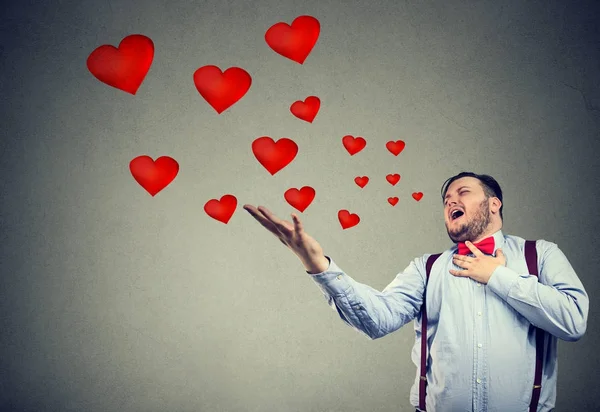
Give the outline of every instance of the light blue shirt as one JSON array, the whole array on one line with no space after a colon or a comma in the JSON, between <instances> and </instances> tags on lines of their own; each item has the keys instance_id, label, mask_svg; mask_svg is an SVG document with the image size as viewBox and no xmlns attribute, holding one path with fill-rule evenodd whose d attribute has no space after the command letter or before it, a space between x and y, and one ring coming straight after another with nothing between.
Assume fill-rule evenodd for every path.
<instances>
[{"instance_id":1,"label":"light blue shirt","mask_svg":"<svg viewBox=\"0 0 600 412\"><path fill-rule=\"evenodd\" d=\"M541 392L537 412L549 412L555 407L557 374L557 339L574 342L581 338L586 331L589 301L586 291L568 260L555 243L543 240L537 241L539 279L529 273L524 254L525 239L505 234L500 230L493 234L496 249L501 248L506 258L506 266L497 266L486 285L465 277L455 277L448 270L461 268L453 264L452 257L457 251L456 244L439 256L432 267L426 293L428 362L426 407L428 412L486 411L491 412L528 412L533 388L536 353L534 325L546 331ZM411 357L417 369L410 393L410 403L417 408L420 363L421 309L426 279L426 263L429 253L413 260L382 292L349 277L329 256L330 265L324 272L311 275L330 305L348 325L374 340L395 331L414 319L415 340Z\"/></svg>"}]
</instances>

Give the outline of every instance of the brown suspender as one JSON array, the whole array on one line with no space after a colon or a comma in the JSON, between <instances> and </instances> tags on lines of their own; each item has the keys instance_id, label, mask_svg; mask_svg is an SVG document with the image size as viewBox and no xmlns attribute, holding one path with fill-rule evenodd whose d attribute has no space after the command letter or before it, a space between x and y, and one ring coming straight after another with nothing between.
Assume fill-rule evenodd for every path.
<instances>
[{"instance_id":1,"label":"brown suspender","mask_svg":"<svg viewBox=\"0 0 600 412\"><path fill-rule=\"evenodd\" d=\"M421 311L421 359L419 389L419 410L426 411L425 403L427 380L426 375L427 345L427 325L426 302L426 287L425 289ZM534 383L529 412L536 412L541 390L542 369L544 341L544 332L541 328L534 327L536 330L536 362ZM529 274L538 276L536 241L530 240L525 240L525 256L528 268ZM427 261L426 266L426 285L427 285L433 264L442 253L430 255Z\"/></svg>"}]
</instances>

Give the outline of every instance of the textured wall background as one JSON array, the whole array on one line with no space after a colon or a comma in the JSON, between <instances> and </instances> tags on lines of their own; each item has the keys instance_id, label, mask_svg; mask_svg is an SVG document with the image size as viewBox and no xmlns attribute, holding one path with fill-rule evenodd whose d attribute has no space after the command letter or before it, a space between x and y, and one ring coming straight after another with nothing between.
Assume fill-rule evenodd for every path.
<instances>
[{"instance_id":1,"label":"textured wall background","mask_svg":"<svg viewBox=\"0 0 600 412\"><path fill-rule=\"evenodd\" d=\"M27 0L3 2L0 20L0 58L1 144L0 410L15 411L412 411L407 396L416 370L410 359L413 324L373 342L345 325L329 307L297 258L241 208L241 204L264 205L288 220L293 209L282 197L287 188L311 185L317 197L301 217L307 230L351 277L381 290L416 256L441 251L452 246L444 227L439 189L445 179L463 170L492 174L504 189L504 233L556 242L570 260L592 299L587 334L577 343L560 342L557 411L592 410L600 399L594 379L598 365L598 274L600 83L600 17L596 1L374 1L292 0L235 1L131 0L46 2ZM86 57L101 44L117 45L125 36L139 32L155 41L155 61L135 97L102 83L89 74ZM235 105L218 116L195 89L191 76L198 67L208 65L244 67L254 79L250 92ZM275 53L263 41L268 27L304 14L315 16L321 23L321 37L302 66ZM142 154L173 157L181 164L177 179L153 198L132 179L128 161ZM252 156L250 142L263 135L292 138L300 148L295 161L273 177ZM238 208L227 225L206 216L202 205L229 192L238 198ZM312 125L290 115L290 104L312 94L321 97L322 107ZM348 134L364 136L368 147L351 158L340 142ZM343 231L336 217L341 208L360 215L361 224ZM405 140L407 147L397 158L385 150L387 140ZM363 174L372 180L363 190L352 181ZM389 172L403 176L395 187L384 180ZM420 203L410 197L415 190L425 193ZM391 195L401 198L395 208L386 202Z\"/></svg>"}]
</instances>

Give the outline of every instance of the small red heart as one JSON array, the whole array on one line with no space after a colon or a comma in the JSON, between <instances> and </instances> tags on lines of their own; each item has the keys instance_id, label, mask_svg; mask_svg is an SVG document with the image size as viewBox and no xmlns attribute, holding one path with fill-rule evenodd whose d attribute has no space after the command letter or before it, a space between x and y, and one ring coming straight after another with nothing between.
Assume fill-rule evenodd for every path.
<instances>
[{"instance_id":1,"label":"small red heart","mask_svg":"<svg viewBox=\"0 0 600 412\"><path fill-rule=\"evenodd\" d=\"M351 135L347 135L342 138L342 142L344 146L351 156L359 152L366 146L366 142L364 138L360 137L360 136L355 138Z\"/></svg>"},{"instance_id":2,"label":"small red heart","mask_svg":"<svg viewBox=\"0 0 600 412\"><path fill-rule=\"evenodd\" d=\"M285 200L292 206L301 212L303 212L310 205L313 200L315 196L315 191L312 187L308 186L304 186L299 190L295 188L291 188L287 190L284 194Z\"/></svg>"},{"instance_id":3,"label":"small red heart","mask_svg":"<svg viewBox=\"0 0 600 412\"><path fill-rule=\"evenodd\" d=\"M388 174L386 177L386 179L390 184L395 185L397 184L400 179L401 178L399 174Z\"/></svg>"},{"instance_id":4,"label":"small red heart","mask_svg":"<svg viewBox=\"0 0 600 412\"><path fill-rule=\"evenodd\" d=\"M235 211L237 204L237 200L235 196L228 194L222 196L220 200L214 199L209 200L204 206L204 210L210 217L223 223L227 224L230 219Z\"/></svg>"},{"instance_id":5,"label":"small red heart","mask_svg":"<svg viewBox=\"0 0 600 412\"><path fill-rule=\"evenodd\" d=\"M405 147L405 142L401 140L397 140L396 142L392 141L390 141L386 143L386 147L390 152L396 156L400 153L402 152Z\"/></svg>"},{"instance_id":6,"label":"small red heart","mask_svg":"<svg viewBox=\"0 0 600 412\"><path fill-rule=\"evenodd\" d=\"M142 155L131 160L129 165L130 171L134 179L153 197L174 180L178 173L179 169L179 165L173 158L166 156L160 156L155 162L150 156Z\"/></svg>"},{"instance_id":7,"label":"small red heart","mask_svg":"<svg viewBox=\"0 0 600 412\"><path fill-rule=\"evenodd\" d=\"M340 210L338 213L338 218L343 229L346 229L352 227L356 225L360 222L360 217L356 214L350 214L348 210Z\"/></svg>"},{"instance_id":8,"label":"small red heart","mask_svg":"<svg viewBox=\"0 0 600 412\"><path fill-rule=\"evenodd\" d=\"M129 93L135 95L137 91L147 74L152 63L154 54L154 45L151 39L143 35L137 34L125 36L117 48L111 45L102 45L95 49L87 58L87 66L92 75L102 82L108 85Z\"/></svg>"},{"instance_id":9,"label":"small red heart","mask_svg":"<svg viewBox=\"0 0 600 412\"><path fill-rule=\"evenodd\" d=\"M395 206L398 202L399 198L397 197L390 197L389 196L388 201L392 206Z\"/></svg>"},{"instance_id":10,"label":"small red heart","mask_svg":"<svg viewBox=\"0 0 600 412\"><path fill-rule=\"evenodd\" d=\"M412 196L416 201L420 201L423 196L423 193L421 192L414 192L412 195Z\"/></svg>"},{"instance_id":11,"label":"small red heart","mask_svg":"<svg viewBox=\"0 0 600 412\"><path fill-rule=\"evenodd\" d=\"M356 177L354 180L356 184L362 188L364 188L369 181L369 179L367 176L363 176L361 177Z\"/></svg>"},{"instance_id":12,"label":"small red heart","mask_svg":"<svg viewBox=\"0 0 600 412\"><path fill-rule=\"evenodd\" d=\"M312 123L318 112L320 107L320 99L315 96L310 96L305 99L304 103L300 100L293 103L290 108L291 113L298 118L307 122Z\"/></svg>"},{"instance_id":13,"label":"small red heart","mask_svg":"<svg viewBox=\"0 0 600 412\"><path fill-rule=\"evenodd\" d=\"M292 22L291 26L284 22L277 23L268 29L265 34L265 40L269 47L277 53L298 63L302 64L310 53L318 39L320 31L320 24L318 20L311 16L299 16Z\"/></svg>"},{"instance_id":14,"label":"small red heart","mask_svg":"<svg viewBox=\"0 0 600 412\"><path fill-rule=\"evenodd\" d=\"M195 87L205 100L220 114L237 102L247 93L252 83L252 79L248 72L241 68L237 67L230 67L223 73L219 67L212 65L207 65L196 70L193 76Z\"/></svg>"},{"instance_id":15,"label":"small red heart","mask_svg":"<svg viewBox=\"0 0 600 412\"><path fill-rule=\"evenodd\" d=\"M298 151L298 147L295 142L287 138L281 138L276 142L268 136L264 136L254 140L252 144L252 150L254 155L262 166L264 167L273 175L286 166L294 159Z\"/></svg>"}]
</instances>

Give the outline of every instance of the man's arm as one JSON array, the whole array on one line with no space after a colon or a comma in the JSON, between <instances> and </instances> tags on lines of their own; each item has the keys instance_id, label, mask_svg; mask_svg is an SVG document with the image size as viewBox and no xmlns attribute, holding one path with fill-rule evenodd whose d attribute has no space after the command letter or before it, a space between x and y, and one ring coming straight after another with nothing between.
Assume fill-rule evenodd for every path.
<instances>
[{"instance_id":1,"label":"man's arm","mask_svg":"<svg viewBox=\"0 0 600 412\"><path fill-rule=\"evenodd\" d=\"M332 259L326 257L329 261L329 266L323 272L311 274L307 271L318 286L332 308L337 311L341 319L347 324L371 339L376 339L384 336L398 329L415 318L421 309L425 287L425 266L423 257L414 259L383 291L379 291L365 284L358 282L345 273Z\"/></svg>"},{"instance_id":2,"label":"man's arm","mask_svg":"<svg viewBox=\"0 0 600 412\"><path fill-rule=\"evenodd\" d=\"M589 305L589 298L580 280L565 255L554 243L539 239L536 244L540 265L539 281L534 275L526 274L519 274L504 266L500 266L495 269L487 284L490 289L498 295L534 325L565 341L577 341L583 336L586 330Z\"/></svg>"}]
</instances>

